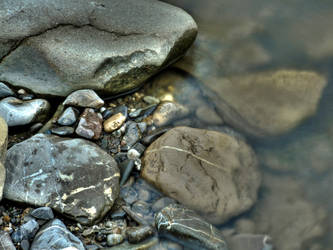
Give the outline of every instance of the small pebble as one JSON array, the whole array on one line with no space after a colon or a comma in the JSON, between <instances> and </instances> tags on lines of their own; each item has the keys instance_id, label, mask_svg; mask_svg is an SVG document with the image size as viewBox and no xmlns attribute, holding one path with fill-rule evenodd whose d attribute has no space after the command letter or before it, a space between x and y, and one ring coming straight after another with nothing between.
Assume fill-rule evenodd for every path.
<instances>
[{"instance_id":1,"label":"small pebble","mask_svg":"<svg viewBox=\"0 0 333 250\"><path fill-rule=\"evenodd\" d=\"M121 127L126 120L126 116L125 116L121 113L117 113L109 118L105 121L104 122L104 128L105 132L112 132L116 130Z\"/></svg>"},{"instance_id":2,"label":"small pebble","mask_svg":"<svg viewBox=\"0 0 333 250\"><path fill-rule=\"evenodd\" d=\"M39 130L43 127L43 124L41 123L37 123L33 125L30 127L30 132L33 133L37 132Z\"/></svg>"},{"instance_id":3,"label":"small pebble","mask_svg":"<svg viewBox=\"0 0 333 250\"><path fill-rule=\"evenodd\" d=\"M53 219L54 217L54 215L52 209L49 207L40 207L35 209L30 213L33 217L34 217L38 219L49 220Z\"/></svg>"},{"instance_id":4,"label":"small pebble","mask_svg":"<svg viewBox=\"0 0 333 250\"><path fill-rule=\"evenodd\" d=\"M65 110L61 115L57 121L57 123L63 126L69 126L74 124L77 120L77 119L79 112L78 110L71 107L69 107L65 109Z\"/></svg>"},{"instance_id":5,"label":"small pebble","mask_svg":"<svg viewBox=\"0 0 333 250\"><path fill-rule=\"evenodd\" d=\"M79 90L75 91L68 96L63 103L63 105L67 105L74 106L89 108L99 108L103 106L104 102L93 90L89 89L82 89L84 90Z\"/></svg>"},{"instance_id":6,"label":"small pebble","mask_svg":"<svg viewBox=\"0 0 333 250\"><path fill-rule=\"evenodd\" d=\"M55 134L61 136L68 136L73 134L74 132L74 128L72 127L66 126L61 127L53 128L50 130L52 134Z\"/></svg>"},{"instance_id":7,"label":"small pebble","mask_svg":"<svg viewBox=\"0 0 333 250\"><path fill-rule=\"evenodd\" d=\"M147 103L150 104L159 104L160 102L161 101L157 98L152 96L146 96L142 99Z\"/></svg>"},{"instance_id":8,"label":"small pebble","mask_svg":"<svg viewBox=\"0 0 333 250\"><path fill-rule=\"evenodd\" d=\"M102 131L102 123L103 119L100 113L96 113L93 109L89 108L86 108L80 118L79 123L75 131L78 135L88 139L92 139L96 140L100 138Z\"/></svg>"},{"instance_id":9,"label":"small pebble","mask_svg":"<svg viewBox=\"0 0 333 250\"><path fill-rule=\"evenodd\" d=\"M14 250L16 249L9 234L8 233L4 231L0 231L0 249L7 250Z\"/></svg>"},{"instance_id":10,"label":"small pebble","mask_svg":"<svg viewBox=\"0 0 333 250\"><path fill-rule=\"evenodd\" d=\"M142 241L153 235L154 233L153 229L149 226L139 226L141 227L136 227L128 228L126 232L128 239L129 242L132 243L137 243Z\"/></svg>"},{"instance_id":11,"label":"small pebble","mask_svg":"<svg viewBox=\"0 0 333 250\"><path fill-rule=\"evenodd\" d=\"M120 234L111 234L107 235L107 245L110 246L114 246L119 244L123 242L124 241L124 237Z\"/></svg>"},{"instance_id":12,"label":"small pebble","mask_svg":"<svg viewBox=\"0 0 333 250\"><path fill-rule=\"evenodd\" d=\"M120 186L124 185L126 182L131 173L134 166L135 165L134 160L129 159L124 161L119 165L119 166L121 173L121 175Z\"/></svg>"},{"instance_id":13,"label":"small pebble","mask_svg":"<svg viewBox=\"0 0 333 250\"><path fill-rule=\"evenodd\" d=\"M30 244L28 240L24 239L25 240L22 240L20 245L22 250L29 250L30 248Z\"/></svg>"}]
</instances>

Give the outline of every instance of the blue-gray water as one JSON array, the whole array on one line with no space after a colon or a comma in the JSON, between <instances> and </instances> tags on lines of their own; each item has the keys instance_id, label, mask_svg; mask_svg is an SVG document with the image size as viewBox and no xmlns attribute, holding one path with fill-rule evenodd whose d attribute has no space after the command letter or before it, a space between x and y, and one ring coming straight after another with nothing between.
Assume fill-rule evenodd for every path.
<instances>
[{"instance_id":1,"label":"blue-gray water","mask_svg":"<svg viewBox=\"0 0 333 250\"><path fill-rule=\"evenodd\" d=\"M269 233L276 241L277 249L300 249L325 250L333 249L333 201L332 197L333 185L333 87L333 31L331 27L333 20L333 1L291 0L274 1L270 0L168 0L168 2L183 8L193 16L199 25L199 33L197 41L186 57L176 65L202 81L209 82L212 76L225 77L269 70L286 69L315 71L325 76L329 82L324 90L316 113L291 131L278 137L261 139L249 138L249 142L257 153L264 179L257 204L249 213L240 217L242 219L249 219L255 222L255 233ZM292 241L301 243L292 245Z\"/></svg>"}]
</instances>

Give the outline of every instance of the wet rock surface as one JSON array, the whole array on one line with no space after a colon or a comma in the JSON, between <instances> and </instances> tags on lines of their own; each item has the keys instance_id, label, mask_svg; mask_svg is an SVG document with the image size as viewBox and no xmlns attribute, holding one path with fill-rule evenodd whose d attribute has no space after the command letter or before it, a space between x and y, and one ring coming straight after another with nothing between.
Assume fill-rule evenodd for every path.
<instances>
[{"instance_id":1,"label":"wet rock surface","mask_svg":"<svg viewBox=\"0 0 333 250\"><path fill-rule=\"evenodd\" d=\"M223 222L247 210L253 205L257 198L257 192L260 185L261 178L257 166L257 160L253 151L244 141L236 139L230 135L216 132L185 127L178 127L171 130L152 143L145 153L143 160L143 168L141 173L143 178L154 185L166 195L199 212L211 223L218 224Z\"/></svg>"},{"instance_id":2,"label":"wet rock surface","mask_svg":"<svg viewBox=\"0 0 333 250\"><path fill-rule=\"evenodd\" d=\"M130 90L140 85L143 81L180 57L194 41L197 31L197 26L191 17L182 10L164 3L155 1L136 1L132 0L120 1L116 0L108 1L91 2L84 0L64 4L63 0L51 1L44 1L34 0L28 5L22 5L19 1L15 1L8 5L4 2L1 7L3 14L0 21L3 25L0 35L1 48L0 80L8 82L13 85L27 88L36 93L63 96L67 95L74 90L85 88L89 88L110 94ZM24 40L15 50L11 51L13 43ZM43 15L47 10L48 16Z\"/></svg>"},{"instance_id":3,"label":"wet rock surface","mask_svg":"<svg viewBox=\"0 0 333 250\"><path fill-rule=\"evenodd\" d=\"M37 134L31 138L10 148L7 156L6 165L7 176L5 190L5 197L8 199L34 205L43 206L47 205L59 212L83 224L89 224L101 218L112 206L119 192L119 171L116 163L113 158L90 142L80 139L65 139L50 135Z\"/></svg>"},{"instance_id":4,"label":"wet rock surface","mask_svg":"<svg viewBox=\"0 0 333 250\"><path fill-rule=\"evenodd\" d=\"M68 126L72 125L77 121L77 117L79 112L77 109L70 107L68 107L62 114L57 121L58 123L59 124L63 126Z\"/></svg>"},{"instance_id":5,"label":"wet rock surface","mask_svg":"<svg viewBox=\"0 0 333 250\"><path fill-rule=\"evenodd\" d=\"M9 96L13 96L14 94L14 92L5 84L1 82L0 83L0 98L4 98Z\"/></svg>"},{"instance_id":6,"label":"wet rock surface","mask_svg":"<svg viewBox=\"0 0 333 250\"><path fill-rule=\"evenodd\" d=\"M43 226L37 234L32 244L30 249L33 250L57 249L69 249L86 250L83 244L76 236L72 234L60 220L54 219Z\"/></svg>"},{"instance_id":7,"label":"wet rock surface","mask_svg":"<svg viewBox=\"0 0 333 250\"><path fill-rule=\"evenodd\" d=\"M77 134L87 139L92 139L96 140L100 138L102 131L102 125L103 119L101 114L100 113L96 113L93 109L89 108L86 108L80 117L78 125L75 131L76 133Z\"/></svg>"},{"instance_id":8,"label":"wet rock surface","mask_svg":"<svg viewBox=\"0 0 333 250\"><path fill-rule=\"evenodd\" d=\"M84 90L79 90L75 91L68 96L63 103L63 105L68 105L80 107L89 108L99 108L103 106L104 102L93 90L89 89L82 89Z\"/></svg>"},{"instance_id":9,"label":"wet rock surface","mask_svg":"<svg viewBox=\"0 0 333 250\"><path fill-rule=\"evenodd\" d=\"M180 205L175 205L173 204L168 206L163 209L156 215L155 219L155 223L157 228L160 233L165 233L169 234L173 236L182 242L186 246L188 246L193 249L216 249L227 250L228 248L223 236L221 232L216 228L212 225L208 223L193 211L184 207Z\"/></svg>"},{"instance_id":10,"label":"wet rock surface","mask_svg":"<svg viewBox=\"0 0 333 250\"><path fill-rule=\"evenodd\" d=\"M31 124L29 123L44 121L47 116L50 109L50 105L48 101L43 99L36 99L28 101L23 101L14 97L7 97L7 98L0 100L0 114L6 121L9 126L17 126Z\"/></svg>"},{"instance_id":11,"label":"wet rock surface","mask_svg":"<svg viewBox=\"0 0 333 250\"><path fill-rule=\"evenodd\" d=\"M7 232L1 231L0 232L0 245L1 249L8 250L14 250L16 249L12 241L10 236Z\"/></svg>"}]
</instances>

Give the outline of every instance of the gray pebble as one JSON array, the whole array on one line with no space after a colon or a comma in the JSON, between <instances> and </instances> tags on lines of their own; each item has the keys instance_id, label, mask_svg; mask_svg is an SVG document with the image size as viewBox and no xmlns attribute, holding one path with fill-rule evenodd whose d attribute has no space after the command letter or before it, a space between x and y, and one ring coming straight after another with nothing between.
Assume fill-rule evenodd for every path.
<instances>
[{"instance_id":1,"label":"gray pebble","mask_svg":"<svg viewBox=\"0 0 333 250\"><path fill-rule=\"evenodd\" d=\"M0 82L0 98L4 98L6 97L13 96L15 95L13 91L5 84L2 82Z\"/></svg>"},{"instance_id":2,"label":"gray pebble","mask_svg":"<svg viewBox=\"0 0 333 250\"><path fill-rule=\"evenodd\" d=\"M108 246L112 246L117 245L123 242L124 240L124 239L123 235L119 234L109 234L107 237L107 244Z\"/></svg>"},{"instance_id":3,"label":"gray pebble","mask_svg":"<svg viewBox=\"0 0 333 250\"><path fill-rule=\"evenodd\" d=\"M57 121L58 123L59 124L63 126L69 126L74 124L77 120L77 119L79 112L77 109L70 107L69 107L65 109L65 110L61 115Z\"/></svg>"},{"instance_id":4,"label":"gray pebble","mask_svg":"<svg viewBox=\"0 0 333 250\"><path fill-rule=\"evenodd\" d=\"M127 228L126 235L127 233L128 241L131 243L137 243L142 241L153 235L154 233L153 229L149 226L139 226L141 227L137 227Z\"/></svg>"},{"instance_id":5,"label":"gray pebble","mask_svg":"<svg viewBox=\"0 0 333 250\"><path fill-rule=\"evenodd\" d=\"M74 132L74 128L72 127L66 126L61 127L53 128L50 130L52 134L55 134L61 136L68 136L73 134Z\"/></svg>"},{"instance_id":6,"label":"gray pebble","mask_svg":"<svg viewBox=\"0 0 333 250\"><path fill-rule=\"evenodd\" d=\"M54 215L52 209L49 207L40 207L38 208L33 210L30 214L34 217L38 219L49 220L53 219L54 217Z\"/></svg>"}]
</instances>

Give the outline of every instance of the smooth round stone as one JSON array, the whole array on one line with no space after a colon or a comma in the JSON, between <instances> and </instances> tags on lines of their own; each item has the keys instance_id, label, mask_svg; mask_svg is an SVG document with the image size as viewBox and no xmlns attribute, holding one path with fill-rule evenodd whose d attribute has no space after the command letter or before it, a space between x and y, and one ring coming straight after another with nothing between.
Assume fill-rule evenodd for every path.
<instances>
[{"instance_id":1,"label":"smooth round stone","mask_svg":"<svg viewBox=\"0 0 333 250\"><path fill-rule=\"evenodd\" d=\"M23 101L14 97L8 97L1 100L0 103L0 114L6 121L9 127L14 126L26 125L35 122L40 122L44 121L48 114L50 109L50 105L48 101L43 99L36 99L29 101Z\"/></svg>"},{"instance_id":2,"label":"smooth round stone","mask_svg":"<svg viewBox=\"0 0 333 250\"><path fill-rule=\"evenodd\" d=\"M172 122L178 119L180 119L188 115L189 114L189 110L185 107L177 103L171 102L162 102L153 113L153 119L154 125L158 126L159 127L168 125Z\"/></svg>"},{"instance_id":3,"label":"smooth round stone","mask_svg":"<svg viewBox=\"0 0 333 250\"><path fill-rule=\"evenodd\" d=\"M112 132L116 130L121 127L126 120L126 116L121 113L116 113L118 114L113 115L105 121L104 120L104 124L103 124L105 132Z\"/></svg>"},{"instance_id":4,"label":"smooth round stone","mask_svg":"<svg viewBox=\"0 0 333 250\"><path fill-rule=\"evenodd\" d=\"M79 111L71 107L69 107L65 109L65 110L61 115L57 121L57 123L63 126L69 126L74 124L77 120L77 116L79 112Z\"/></svg>"},{"instance_id":5,"label":"smooth round stone","mask_svg":"<svg viewBox=\"0 0 333 250\"><path fill-rule=\"evenodd\" d=\"M63 126L65 127L61 127L53 128L51 129L51 133L56 135L63 136L68 136L73 134L74 133L74 129L73 127Z\"/></svg>"},{"instance_id":6,"label":"smooth round stone","mask_svg":"<svg viewBox=\"0 0 333 250\"><path fill-rule=\"evenodd\" d=\"M85 89L81 90L78 90L72 93L67 97L63 103L63 105L67 105L80 107L91 108L99 108L103 106L104 102L93 90L89 89Z\"/></svg>"},{"instance_id":7,"label":"smooth round stone","mask_svg":"<svg viewBox=\"0 0 333 250\"><path fill-rule=\"evenodd\" d=\"M3 98L11 96L14 96L15 94L7 85L2 82L0 82L0 99Z\"/></svg>"},{"instance_id":8,"label":"smooth round stone","mask_svg":"<svg viewBox=\"0 0 333 250\"><path fill-rule=\"evenodd\" d=\"M33 217L34 217L38 219L46 220L50 220L54 218L54 215L52 209L49 207L40 207L35 209L30 213Z\"/></svg>"},{"instance_id":9,"label":"smooth round stone","mask_svg":"<svg viewBox=\"0 0 333 250\"><path fill-rule=\"evenodd\" d=\"M117 245L123 242L124 240L124 239L123 235L119 234L109 234L107 237L107 244L108 246L112 246Z\"/></svg>"}]
</instances>

